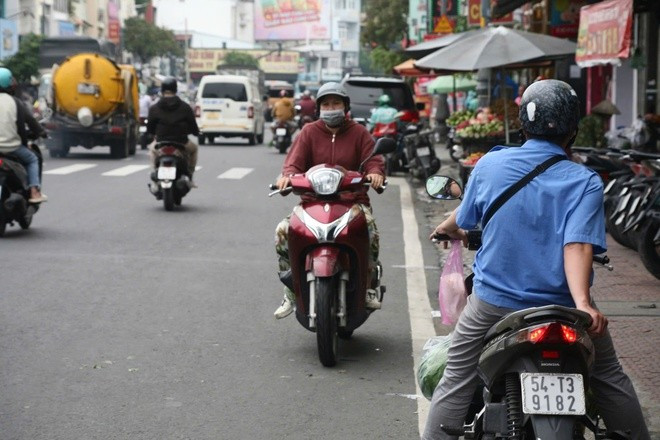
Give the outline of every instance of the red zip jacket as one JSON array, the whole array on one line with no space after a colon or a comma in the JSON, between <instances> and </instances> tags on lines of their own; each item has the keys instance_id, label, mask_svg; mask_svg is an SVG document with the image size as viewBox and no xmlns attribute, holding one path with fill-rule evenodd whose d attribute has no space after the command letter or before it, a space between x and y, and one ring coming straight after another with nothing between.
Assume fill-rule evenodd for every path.
<instances>
[{"instance_id":1,"label":"red zip jacket","mask_svg":"<svg viewBox=\"0 0 660 440\"><path fill-rule=\"evenodd\" d=\"M303 173L316 165L325 163L333 165L339 165L349 170L357 171L361 163L373 152L374 144L373 138L365 127L351 120L345 122L335 135L330 131L321 119L314 122L306 124L295 139L284 163L282 172L285 176L298 173ZM363 168L364 174L378 174L385 176L383 156L379 155L373 157L366 162ZM369 198L366 192L360 194L356 193L343 194L340 199L370 205Z\"/></svg>"}]
</instances>

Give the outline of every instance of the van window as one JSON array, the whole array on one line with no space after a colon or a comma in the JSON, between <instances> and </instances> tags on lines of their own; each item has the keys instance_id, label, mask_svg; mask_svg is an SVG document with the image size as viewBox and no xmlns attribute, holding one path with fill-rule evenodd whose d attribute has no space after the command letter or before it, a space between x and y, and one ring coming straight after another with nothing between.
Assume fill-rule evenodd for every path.
<instances>
[{"instance_id":1,"label":"van window","mask_svg":"<svg viewBox=\"0 0 660 440\"><path fill-rule=\"evenodd\" d=\"M214 82L205 84L202 94L202 98L219 98L230 99L236 101L243 102L247 101L247 92L245 86L239 83L218 83Z\"/></svg>"}]
</instances>

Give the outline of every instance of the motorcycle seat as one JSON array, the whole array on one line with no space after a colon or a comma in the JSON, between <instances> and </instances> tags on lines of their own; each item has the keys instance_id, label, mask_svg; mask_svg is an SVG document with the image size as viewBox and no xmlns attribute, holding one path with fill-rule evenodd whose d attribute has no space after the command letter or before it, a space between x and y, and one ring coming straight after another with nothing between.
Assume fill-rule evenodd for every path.
<instances>
[{"instance_id":1,"label":"motorcycle seat","mask_svg":"<svg viewBox=\"0 0 660 440\"><path fill-rule=\"evenodd\" d=\"M545 306L525 309L513 312L506 315L489 329L484 338L485 343L502 334L517 330L540 323L556 320L580 327L586 328L590 325L591 317L586 313L572 308L556 305Z\"/></svg>"}]
</instances>

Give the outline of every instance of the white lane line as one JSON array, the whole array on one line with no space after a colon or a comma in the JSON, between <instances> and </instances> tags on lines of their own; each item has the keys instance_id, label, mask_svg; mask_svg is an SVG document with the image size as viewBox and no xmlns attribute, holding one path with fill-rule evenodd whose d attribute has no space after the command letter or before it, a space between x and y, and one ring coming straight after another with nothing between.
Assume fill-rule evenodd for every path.
<instances>
[{"instance_id":1,"label":"white lane line","mask_svg":"<svg viewBox=\"0 0 660 440\"><path fill-rule=\"evenodd\" d=\"M250 173L255 169L251 168L243 168L238 167L230 169L218 176L218 179L241 179Z\"/></svg>"},{"instance_id":2,"label":"white lane line","mask_svg":"<svg viewBox=\"0 0 660 440\"><path fill-rule=\"evenodd\" d=\"M122 167L102 173L102 176L108 176L121 177L125 176L150 168L150 165L130 165Z\"/></svg>"},{"instance_id":3,"label":"white lane line","mask_svg":"<svg viewBox=\"0 0 660 440\"><path fill-rule=\"evenodd\" d=\"M405 257L406 279L408 302L408 310L410 317L414 367L414 380L416 389L420 437L424 430L429 411L430 403L423 395L417 383L417 373L423 347L428 338L435 336L435 329L431 317L432 310L427 292L427 287L421 243L419 239L417 222L415 215L411 190L405 179L400 177L394 178L390 177L387 181L400 187L400 199L403 223L404 253Z\"/></svg>"},{"instance_id":4,"label":"white lane line","mask_svg":"<svg viewBox=\"0 0 660 440\"><path fill-rule=\"evenodd\" d=\"M42 172L44 174L57 175L65 175L88 169L93 168L97 166L97 164L74 164L72 165L66 166Z\"/></svg>"}]
</instances>

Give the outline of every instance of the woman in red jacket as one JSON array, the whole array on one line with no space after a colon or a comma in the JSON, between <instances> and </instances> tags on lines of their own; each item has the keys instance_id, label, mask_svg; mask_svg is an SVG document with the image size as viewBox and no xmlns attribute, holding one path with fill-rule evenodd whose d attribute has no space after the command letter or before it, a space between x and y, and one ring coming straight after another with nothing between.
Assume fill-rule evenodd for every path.
<instances>
[{"instance_id":1,"label":"woman in red jacket","mask_svg":"<svg viewBox=\"0 0 660 440\"><path fill-rule=\"evenodd\" d=\"M374 141L367 129L349 118L350 99L344 88L337 83L330 82L325 84L319 89L316 100L318 121L306 124L295 139L283 165L282 173L277 182L277 187L282 190L290 185L290 175L298 173L303 173L315 165L326 163L341 166L349 170L358 170L360 164L370 156L374 148ZM378 262L378 233L367 193L346 195L347 200L352 200L362 205L367 221L369 231L371 254L371 265L376 266ZM277 225L275 238L280 272L290 269L288 242L289 216ZM385 173L383 156L373 156L364 165L364 171L374 190L383 186ZM284 318L293 312L295 304L294 293L285 286L283 302L274 314L277 319ZM366 308L379 309L380 305L376 292L370 289L367 293Z\"/></svg>"}]
</instances>

